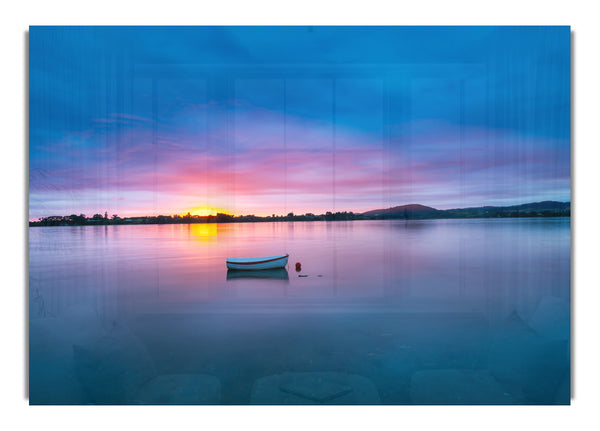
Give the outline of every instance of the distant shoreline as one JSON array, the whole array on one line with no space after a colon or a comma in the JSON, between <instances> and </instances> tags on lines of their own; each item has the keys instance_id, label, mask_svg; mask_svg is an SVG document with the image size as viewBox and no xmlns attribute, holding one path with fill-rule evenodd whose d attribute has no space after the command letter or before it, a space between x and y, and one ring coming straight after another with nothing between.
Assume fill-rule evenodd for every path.
<instances>
[{"instance_id":1,"label":"distant shoreline","mask_svg":"<svg viewBox=\"0 0 600 431\"><path fill-rule=\"evenodd\" d=\"M223 217L213 216L197 216L173 218L168 216L144 217L135 217L124 219L87 219L83 221L60 217L47 218L40 221L29 222L29 227L56 226L96 226L119 225L149 225L172 224L202 224L235 223L278 222L290 222L299 221L303 222L322 221L384 220L417 220L474 219L540 218L561 217L570 218L570 211L551 211L547 210L542 212L532 211L515 213L511 212L490 212L486 214L456 214L452 213L440 214L404 214L400 216L395 214L384 214L373 216L367 216L359 214L345 213L338 213L322 216L309 216L305 215L293 216L272 217L240 216L236 217L232 216Z\"/></svg>"},{"instance_id":2,"label":"distant shoreline","mask_svg":"<svg viewBox=\"0 0 600 431\"><path fill-rule=\"evenodd\" d=\"M64 216L52 216L29 222L29 226L73 226L106 225L151 224L183 224L216 223L275 222L306 221L333 221L398 219L404 220L447 219L493 218L565 217L570 217L570 202L543 201L518 205L499 207L489 206L442 210L418 204L412 204L373 210L361 213L347 212L328 212L318 215L311 213L295 215L292 211L285 216L281 215L264 216L246 215L235 216L223 213L206 216L192 215L188 212L185 216L178 215L168 216L163 215L153 216L129 217L123 218L114 213L109 219L107 211L104 215L98 214L88 218L84 214Z\"/></svg>"}]
</instances>

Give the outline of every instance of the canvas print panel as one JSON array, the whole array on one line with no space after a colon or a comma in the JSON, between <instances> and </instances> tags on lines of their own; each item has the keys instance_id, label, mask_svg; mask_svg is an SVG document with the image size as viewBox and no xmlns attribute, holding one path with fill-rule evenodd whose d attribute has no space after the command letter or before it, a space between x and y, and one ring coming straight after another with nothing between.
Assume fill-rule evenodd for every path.
<instances>
[{"instance_id":1,"label":"canvas print panel","mask_svg":"<svg viewBox=\"0 0 600 431\"><path fill-rule=\"evenodd\" d=\"M29 400L31 404L418 405L570 404L570 174L570 27L297 27L30 27L29 42Z\"/></svg>"}]
</instances>

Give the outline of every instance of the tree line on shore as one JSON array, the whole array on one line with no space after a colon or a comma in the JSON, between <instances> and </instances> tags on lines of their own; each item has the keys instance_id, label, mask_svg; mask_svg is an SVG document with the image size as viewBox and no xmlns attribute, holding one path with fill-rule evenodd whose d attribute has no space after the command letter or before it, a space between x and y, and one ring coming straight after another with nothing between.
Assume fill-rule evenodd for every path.
<instances>
[{"instance_id":1,"label":"tree line on shore","mask_svg":"<svg viewBox=\"0 0 600 431\"><path fill-rule=\"evenodd\" d=\"M364 216L350 212L329 212L319 215L308 213L301 215L296 215L292 212L285 216L281 215L264 216L246 215L235 216L223 213L218 213L215 215L203 216L187 214L185 215L169 215L126 217L120 217L116 214L109 217L107 213L103 216L100 213L88 218L85 214L76 215L74 214L67 216L52 216L40 218L36 221L30 221L29 226L70 226L93 225L112 225L135 224L179 224L202 223L221 223L244 222L290 221L323 221L346 220L373 219L372 217Z\"/></svg>"},{"instance_id":2,"label":"tree line on shore","mask_svg":"<svg viewBox=\"0 0 600 431\"><path fill-rule=\"evenodd\" d=\"M531 217L570 217L570 204L569 207L554 208L539 210L540 209L505 207L489 207L443 210L408 212L408 211L369 215L351 212L328 212L318 215L308 213L297 215L291 212L286 215L257 216L253 215L243 215L237 216L221 213L214 215L204 216L192 215L188 213L184 215L167 215L132 217L119 217L116 213L111 216L98 214L88 217L84 214L76 215L43 217L35 221L30 221L28 226L71 226L104 225L151 224L175 224L208 223L263 222L298 221L329 221L362 220L403 219L412 220L435 219L478 218L508 218Z\"/></svg>"}]
</instances>

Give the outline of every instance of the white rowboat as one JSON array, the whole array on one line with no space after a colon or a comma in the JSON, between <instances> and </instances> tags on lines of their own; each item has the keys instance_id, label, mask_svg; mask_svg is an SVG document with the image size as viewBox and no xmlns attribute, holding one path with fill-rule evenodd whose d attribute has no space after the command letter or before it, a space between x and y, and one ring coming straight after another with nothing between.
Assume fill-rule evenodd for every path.
<instances>
[{"instance_id":1,"label":"white rowboat","mask_svg":"<svg viewBox=\"0 0 600 431\"><path fill-rule=\"evenodd\" d=\"M230 258L226 259L226 264L228 269L243 270L259 270L268 269L283 268L287 265L289 254L266 257L244 258Z\"/></svg>"}]
</instances>

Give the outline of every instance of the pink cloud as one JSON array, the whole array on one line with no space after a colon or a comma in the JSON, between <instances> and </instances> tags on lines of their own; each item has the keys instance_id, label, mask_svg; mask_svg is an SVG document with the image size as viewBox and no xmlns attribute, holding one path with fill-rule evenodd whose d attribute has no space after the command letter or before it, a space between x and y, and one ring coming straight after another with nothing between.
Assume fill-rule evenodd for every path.
<instances>
[{"instance_id":1,"label":"pink cloud","mask_svg":"<svg viewBox=\"0 0 600 431\"><path fill-rule=\"evenodd\" d=\"M134 126L111 131L100 124L90 130L72 134L54 143L48 150L53 152L53 167L30 177L31 190L60 192L68 199L68 191L95 196L120 196L119 204L154 210L155 201L160 200L162 213L179 212L199 201L216 206L230 205L233 212L262 214L281 213L286 210L317 212L329 210L335 205L337 210L366 210L390 204L419 203L440 207L475 199L483 200L490 195L504 196L514 192L534 194L547 181L570 177L569 149L558 150L554 141L520 135L506 130L492 130L428 121L403 126L386 142L382 140L383 133L368 134L338 125L334 126L319 121L284 117L276 112L261 110L237 116L233 130L223 126L209 130L151 128L146 118L124 114L112 114L105 122L137 120Z\"/></svg>"}]
</instances>

